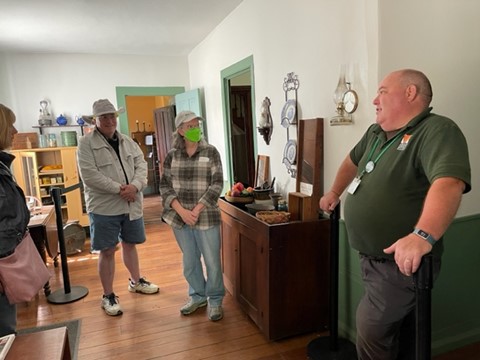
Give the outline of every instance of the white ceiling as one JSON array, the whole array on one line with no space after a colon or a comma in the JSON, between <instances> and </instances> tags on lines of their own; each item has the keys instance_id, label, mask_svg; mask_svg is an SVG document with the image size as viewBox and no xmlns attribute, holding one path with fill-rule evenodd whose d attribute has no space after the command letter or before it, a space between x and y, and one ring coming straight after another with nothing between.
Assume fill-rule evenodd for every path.
<instances>
[{"instance_id":1,"label":"white ceiling","mask_svg":"<svg viewBox=\"0 0 480 360\"><path fill-rule=\"evenodd\" d=\"M181 56L186 55L198 44L230 13L244 0L0 0L0 52L84 53L97 54L120 54Z\"/></svg>"}]
</instances>

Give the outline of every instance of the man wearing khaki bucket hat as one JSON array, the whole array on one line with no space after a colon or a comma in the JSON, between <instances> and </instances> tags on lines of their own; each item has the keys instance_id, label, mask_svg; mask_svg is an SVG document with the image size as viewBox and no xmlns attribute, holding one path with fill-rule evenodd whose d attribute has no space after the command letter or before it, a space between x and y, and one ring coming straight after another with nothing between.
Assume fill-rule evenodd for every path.
<instances>
[{"instance_id":1,"label":"man wearing khaki bucket hat","mask_svg":"<svg viewBox=\"0 0 480 360\"><path fill-rule=\"evenodd\" d=\"M93 107L93 117L96 125L94 130L80 139L77 154L81 177L85 187L85 198L90 221L91 246L93 250L100 251L98 267L103 290L103 295L101 305L107 315L113 316L123 314L118 299L113 290L113 284L115 268L115 254L117 243L121 244L123 261L130 274L128 290L134 293L153 294L159 292L159 287L141 276L136 245L146 241L143 217L143 197L142 190L147 186L147 165L140 147L129 137L121 134L116 130L118 114L124 111L123 109L116 110L109 100L101 99L94 102Z\"/></svg>"}]
</instances>

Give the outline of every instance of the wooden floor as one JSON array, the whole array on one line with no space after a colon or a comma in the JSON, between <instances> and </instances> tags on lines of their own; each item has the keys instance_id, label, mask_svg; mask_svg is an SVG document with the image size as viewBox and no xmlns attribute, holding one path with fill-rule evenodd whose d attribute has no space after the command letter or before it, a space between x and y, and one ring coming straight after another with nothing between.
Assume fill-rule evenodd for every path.
<instances>
[{"instance_id":1,"label":"wooden floor","mask_svg":"<svg viewBox=\"0 0 480 360\"><path fill-rule=\"evenodd\" d=\"M116 273L113 290L119 297L124 312L122 316L114 317L106 316L100 306L102 291L97 272L97 255L89 254L87 241L83 253L68 257L68 269L71 286L83 286L89 288L89 294L82 299L68 304L56 305L47 302L43 293L30 302L18 306L18 328L20 329L76 319L82 319L78 360L109 359L166 359L170 360L189 359L261 359L265 360L276 359L290 360L307 359L306 344L322 334L314 333L275 342L268 342L255 325L241 310L228 293L224 300L225 319L215 323L208 321L204 307L188 317L180 315L179 309L187 299L187 286L182 274L181 255L170 228L160 221L160 201L158 197L148 197L145 203L145 214L147 242L138 247L142 274L160 286L160 293L155 295L132 294L127 291L128 273L122 264L120 251L116 255ZM454 353L444 354L436 360L477 359L480 349L478 344ZM63 276L60 267L54 268L49 258L49 266L53 273L51 285L53 291L63 291Z\"/></svg>"}]
</instances>

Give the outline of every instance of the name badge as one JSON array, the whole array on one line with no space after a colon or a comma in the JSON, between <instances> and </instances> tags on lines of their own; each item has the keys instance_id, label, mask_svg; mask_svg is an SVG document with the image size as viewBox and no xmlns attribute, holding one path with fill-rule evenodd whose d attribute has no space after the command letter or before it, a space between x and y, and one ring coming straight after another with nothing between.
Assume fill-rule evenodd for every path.
<instances>
[{"instance_id":1,"label":"name badge","mask_svg":"<svg viewBox=\"0 0 480 360\"><path fill-rule=\"evenodd\" d=\"M355 178L351 183L347 191L348 191L348 193L353 195L355 193L361 182L361 179L357 177L355 177Z\"/></svg>"}]
</instances>

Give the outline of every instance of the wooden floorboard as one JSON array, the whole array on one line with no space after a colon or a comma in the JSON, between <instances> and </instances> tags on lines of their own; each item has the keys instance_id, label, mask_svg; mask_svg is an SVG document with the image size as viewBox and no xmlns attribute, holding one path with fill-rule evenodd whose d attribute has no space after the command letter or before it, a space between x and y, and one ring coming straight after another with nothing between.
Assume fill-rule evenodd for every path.
<instances>
[{"instance_id":1,"label":"wooden floorboard","mask_svg":"<svg viewBox=\"0 0 480 360\"><path fill-rule=\"evenodd\" d=\"M18 328L20 329L82 318L78 360L110 359L127 360L159 359L174 360L190 359L293 360L307 359L306 348L308 343L322 334L313 333L273 342L269 342L228 293L224 300L225 319L215 323L208 320L205 307L190 316L181 316L179 309L187 299L187 286L182 273L182 258L170 227L160 221L160 197L146 197L145 212L147 242L138 247L142 274L160 286L160 293L155 295L133 294L127 291L128 273L122 263L120 251L116 255L116 270L114 290L120 299L124 314L117 317L106 316L100 306L102 291L97 272L98 255L90 254L88 239L82 253L68 257L68 272L71 286L86 286L90 292L87 296L73 303L59 305L48 303L44 295L40 294L32 301L18 306ZM478 344L436 357L437 360L478 359L479 348ZM51 287L53 291L64 291L63 275L60 267L55 268L49 258L49 267L52 271Z\"/></svg>"}]
</instances>

